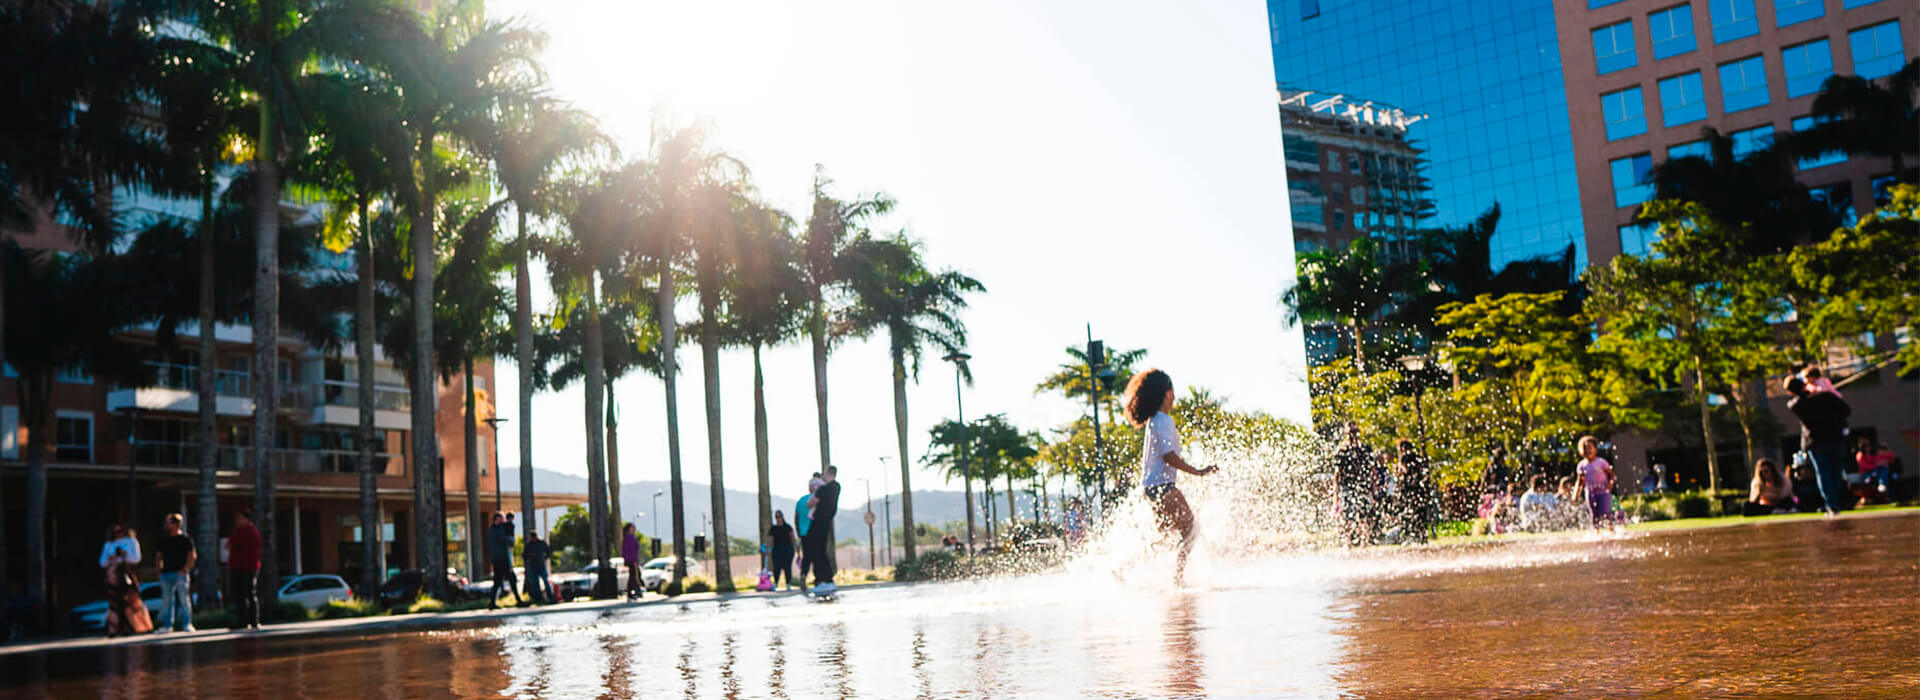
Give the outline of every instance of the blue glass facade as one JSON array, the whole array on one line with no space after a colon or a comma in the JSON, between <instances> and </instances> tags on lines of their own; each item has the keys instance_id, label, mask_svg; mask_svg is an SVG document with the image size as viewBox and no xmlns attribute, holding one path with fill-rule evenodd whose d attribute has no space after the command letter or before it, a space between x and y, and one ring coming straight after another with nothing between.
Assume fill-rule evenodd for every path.
<instances>
[{"instance_id":1,"label":"blue glass facade","mask_svg":"<svg viewBox=\"0 0 1920 700\"><path fill-rule=\"evenodd\" d=\"M1430 117L1412 126L1408 136L1426 150L1435 209L1433 224L1462 225L1497 201L1503 210L1494 244L1497 263L1539 255L1557 255L1571 243L1585 266L1585 237L1579 205L1569 118L1551 1L1529 0L1510 3L1452 3L1433 0L1359 0L1317 4L1317 15L1306 17L1304 0L1268 0L1276 82L1287 87L1363 96Z\"/></svg>"}]
</instances>

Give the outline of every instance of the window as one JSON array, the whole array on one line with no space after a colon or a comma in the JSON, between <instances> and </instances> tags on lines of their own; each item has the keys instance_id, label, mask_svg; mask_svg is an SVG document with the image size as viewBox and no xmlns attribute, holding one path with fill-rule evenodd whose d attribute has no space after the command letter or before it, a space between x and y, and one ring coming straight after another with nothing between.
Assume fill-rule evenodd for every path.
<instances>
[{"instance_id":1,"label":"window","mask_svg":"<svg viewBox=\"0 0 1920 700\"><path fill-rule=\"evenodd\" d=\"M17 406L0 406L0 458L15 459L19 458L19 422Z\"/></svg>"},{"instance_id":2,"label":"window","mask_svg":"<svg viewBox=\"0 0 1920 700\"><path fill-rule=\"evenodd\" d=\"M1787 48L1781 52L1788 97L1797 97L1817 93L1826 79L1833 74L1830 44L1826 39L1811 42Z\"/></svg>"},{"instance_id":3,"label":"window","mask_svg":"<svg viewBox=\"0 0 1920 700\"><path fill-rule=\"evenodd\" d=\"M56 381L60 383L91 385L93 380L90 374L82 367L70 365L60 367L56 371Z\"/></svg>"},{"instance_id":4,"label":"window","mask_svg":"<svg viewBox=\"0 0 1920 700\"><path fill-rule=\"evenodd\" d=\"M1687 157L1698 157L1704 159L1711 159L1711 148L1706 140L1699 140L1672 145L1668 148L1668 159L1672 160Z\"/></svg>"},{"instance_id":5,"label":"window","mask_svg":"<svg viewBox=\"0 0 1920 700\"><path fill-rule=\"evenodd\" d=\"M1752 154L1771 146L1774 129L1770 124L1734 132L1729 135L1732 141L1732 154L1735 159L1743 159Z\"/></svg>"},{"instance_id":6,"label":"window","mask_svg":"<svg viewBox=\"0 0 1920 700\"><path fill-rule=\"evenodd\" d=\"M1589 9L1596 9L1612 5L1620 2L1623 0L1588 0Z\"/></svg>"},{"instance_id":7,"label":"window","mask_svg":"<svg viewBox=\"0 0 1920 700\"><path fill-rule=\"evenodd\" d=\"M66 463L91 463L93 459L93 417L91 413L72 411L59 411L56 415L54 461Z\"/></svg>"},{"instance_id":8,"label":"window","mask_svg":"<svg viewBox=\"0 0 1920 700\"><path fill-rule=\"evenodd\" d=\"M1769 102L1764 65L1761 56L1754 56L1749 58L1720 65L1719 72L1722 93L1723 111L1728 114L1765 105Z\"/></svg>"},{"instance_id":9,"label":"window","mask_svg":"<svg viewBox=\"0 0 1920 700\"><path fill-rule=\"evenodd\" d=\"M1843 8L1850 9L1878 2L1880 0L1844 0L1843 4Z\"/></svg>"},{"instance_id":10,"label":"window","mask_svg":"<svg viewBox=\"0 0 1920 700\"><path fill-rule=\"evenodd\" d=\"M1857 218L1853 203L1851 182L1841 182L1826 186L1809 188L1808 192L1812 200L1828 209L1841 225L1851 227L1857 223Z\"/></svg>"},{"instance_id":11,"label":"window","mask_svg":"<svg viewBox=\"0 0 1920 700\"><path fill-rule=\"evenodd\" d=\"M1343 210L1336 209L1334 215L1331 219L1331 229L1334 231L1340 231L1344 230L1346 221L1346 212Z\"/></svg>"},{"instance_id":12,"label":"window","mask_svg":"<svg viewBox=\"0 0 1920 700\"><path fill-rule=\"evenodd\" d=\"M1319 0L1300 0L1300 19L1310 19L1319 16L1320 12L1320 7Z\"/></svg>"},{"instance_id":13,"label":"window","mask_svg":"<svg viewBox=\"0 0 1920 700\"><path fill-rule=\"evenodd\" d=\"M1658 239L1656 223L1646 222L1626 226L1622 226L1618 228L1621 250L1622 254L1644 257L1650 253L1653 242Z\"/></svg>"},{"instance_id":14,"label":"window","mask_svg":"<svg viewBox=\"0 0 1920 700\"><path fill-rule=\"evenodd\" d=\"M1709 5L1715 43L1724 43L1756 34L1758 26L1754 0L1709 0Z\"/></svg>"},{"instance_id":15,"label":"window","mask_svg":"<svg viewBox=\"0 0 1920 700\"><path fill-rule=\"evenodd\" d=\"M1283 136L1283 149L1286 160L1306 164L1319 165L1319 142L1310 139L1294 137L1287 138Z\"/></svg>"},{"instance_id":16,"label":"window","mask_svg":"<svg viewBox=\"0 0 1920 700\"><path fill-rule=\"evenodd\" d=\"M1648 18L1654 60L1658 60L1694 51L1696 47L1690 5L1680 5L1669 9L1653 13Z\"/></svg>"},{"instance_id":17,"label":"window","mask_svg":"<svg viewBox=\"0 0 1920 700\"><path fill-rule=\"evenodd\" d=\"M1663 117L1663 125L1670 128L1675 126L1705 119L1707 112L1700 72L1692 72L1659 81L1659 87Z\"/></svg>"},{"instance_id":18,"label":"window","mask_svg":"<svg viewBox=\"0 0 1920 700\"><path fill-rule=\"evenodd\" d=\"M1824 0L1774 0L1774 4L1777 27L1784 27L1824 16Z\"/></svg>"},{"instance_id":19,"label":"window","mask_svg":"<svg viewBox=\"0 0 1920 700\"><path fill-rule=\"evenodd\" d=\"M1294 203L1291 208L1295 225L1302 224L1324 225L1324 212L1323 205L1316 203Z\"/></svg>"},{"instance_id":20,"label":"window","mask_svg":"<svg viewBox=\"0 0 1920 700\"><path fill-rule=\"evenodd\" d=\"M1628 89L1606 94L1601 96L1607 140L1615 140L1646 133L1647 129L1642 91L1638 86Z\"/></svg>"},{"instance_id":21,"label":"window","mask_svg":"<svg viewBox=\"0 0 1920 700\"><path fill-rule=\"evenodd\" d=\"M1616 206L1621 207L1631 206L1648 201L1652 197L1653 189L1649 178L1652 162L1649 154L1640 154L1610 161Z\"/></svg>"},{"instance_id":22,"label":"window","mask_svg":"<svg viewBox=\"0 0 1920 700\"><path fill-rule=\"evenodd\" d=\"M1847 153L1835 151L1812 158L1796 160L1797 167L1802 171L1845 162L1848 158ZM1809 116L1792 119L1792 131L1800 132L1812 129L1818 123L1814 117Z\"/></svg>"},{"instance_id":23,"label":"window","mask_svg":"<svg viewBox=\"0 0 1920 700\"><path fill-rule=\"evenodd\" d=\"M1906 61L1900 43L1900 23L1896 20L1852 31L1849 36L1855 75L1869 80L1896 73Z\"/></svg>"},{"instance_id":24,"label":"window","mask_svg":"<svg viewBox=\"0 0 1920 700\"><path fill-rule=\"evenodd\" d=\"M1634 42L1632 26L1630 20L1592 30L1593 44L1597 73L1602 75L1631 67L1638 63L1634 50Z\"/></svg>"}]
</instances>

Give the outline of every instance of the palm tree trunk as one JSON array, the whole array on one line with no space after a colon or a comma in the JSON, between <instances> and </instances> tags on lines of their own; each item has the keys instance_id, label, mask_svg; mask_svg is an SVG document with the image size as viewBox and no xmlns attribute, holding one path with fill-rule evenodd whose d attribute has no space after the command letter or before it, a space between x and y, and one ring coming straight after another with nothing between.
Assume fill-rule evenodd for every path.
<instances>
[{"instance_id":1,"label":"palm tree trunk","mask_svg":"<svg viewBox=\"0 0 1920 700\"><path fill-rule=\"evenodd\" d=\"M609 530L610 534L621 530L624 520L621 499L617 429L618 424L615 386L616 380L612 375L608 375L604 385L605 404L604 409L605 417L606 441L607 485L610 519Z\"/></svg>"},{"instance_id":2,"label":"palm tree trunk","mask_svg":"<svg viewBox=\"0 0 1920 700\"><path fill-rule=\"evenodd\" d=\"M278 141L273 109L260 109L261 131L255 156L256 182L256 247L253 314L252 319L254 419L251 466L254 473L254 518L261 535L259 580L269 584L259 587L262 609L272 609L278 587L270 584L278 580L276 553L276 520L274 510L275 465L273 457L277 434L278 364L277 345L278 323L278 209L280 196L279 165L277 161Z\"/></svg>"},{"instance_id":3,"label":"palm tree trunk","mask_svg":"<svg viewBox=\"0 0 1920 700\"><path fill-rule=\"evenodd\" d=\"M1013 475L1010 470L1005 476L1008 506L1009 524L1017 524L1017 509L1015 503L1015 489L1013 479Z\"/></svg>"},{"instance_id":4,"label":"palm tree trunk","mask_svg":"<svg viewBox=\"0 0 1920 700\"><path fill-rule=\"evenodd\" d=\"M816 403L819 453L820 458L819 471L823 474L831 463L827 369L829 348L826 334L825 301L815 301L808 324L811 343L814 379L814 390ZM909 539L909 551L913 547Z\"/></svg>"},{"instance_id":5,"label":"palm tree trunk","mask_svg":"<svg viewBox=\"0 0 1920 700\"><path fill-rule=\"evenodd\" d=\"M702 318L700 333L710 475L710 487L715 589L721 593L734 591L730 566L730 551L726 517L723 464L719 361L718 312L718 279L706 279L700 286Z\"/></svg>"},{"instance_id":6,"label":"palm tree trunk","mask_svg":"<svg viewBox=\"0 0 1920 700\"><path fill-rule=\"evenodd\" d=\"M906 538L906 554L909 559L915 557L914 528L911 488L911 463L909 459L908 436L908 412L906 392L906 371L904 363L904 348L901 337L896 333L891 336L890 349L897 449L901 471L902 519L904 531L910 535Z\"/></svg>"},{"instance_id":7,"label":"palm tree trunk","mask_svg":"<svg viewBox=\"0 0 1920 700\"><path fill-rule=\"evenodd\" d=\"M462 358L463 398L462 442L463 446L467 523L465 548L469 580L480 580L485 570L481 561L481 533L488 531L481 519L479 461L477 451L477 403L475 395L473 363L471 358ZM493 553L487 553L489 559Z\"/></svg>"},{"instance_id":8,"label":"palm tree trunk","mask_svg":"<svg viewBox=\"0 0 1920 700\"><path fill-rule=\"evenodd\" d=\"M679 584L686 575L686 558L685 507L682 481L677 408L677 332L674 302L677 296L672 271L673 247L670 241L659 261L659 288L656 309L661 337L663 379L668 440L668 449L674 561L671 577L671 584Z\"/></svg>"},{"instance_id":9,"label":"palm tree trunk","mask_svg":"<svg viewBox=\"0 0 1920 700\"><path fill-rule=\"evenodd\" d=\"M518 401L520 476L520 502L523 536L534 529L533 436L533 419L532 396L534 391L533 376L529 369L533 363L532 323L528 245L526 234L527 213L522 207L518 212L518 234L515 276L516 304L514 320L517 374L519 386Z\"/></svg>"},{"instance_id":10,"label":"palm tree trunk","mask_svg":"<svg viewBox=\"0 0 1920 700\"><path fill-rule=\"evenodd\" d=\"M362 576L360 582L362 595L371 599L379 590L385 567L374 463L375 387L375 322L374 318L375 290L375 274L372 249L373 241L366 200L359 203L360 242L357 261L355 350L358 399L358 432L356 440L358 449L359 507Z\"/></svg>"},{"instance_id":11,"label":"palm tree trunk","mask_svg":"<svg viewBox=\"0 0 1920 700\"><path fill-rule=\"evenodd\" d=\"M218 362L216 350L215 315L215 247L211 222L213 215L213 169L205 166L201 186L201 215L197 240L200 275L198 294L198 350L197 503L195 542L197 551L209 553L218 552L219 515L216 488L218 460L217 405ZM219 565L218 556L199 556L196 574L202 600L218 600Z\"/></svg>"},{"instance_id":12,"label":"palm tree trunk","mask_svg":"<svg viewBox=\"0 0 1920 700\"><path fill-rule=\"evenodd\" d=\"M436 266L434 231L435 192L430 167L424 169L410 233L413 268L411 311L414 325L410 420L414 477L414 506L415 536L413 546L416 566L425 572L425 586L430 594L444 599L446 593L443 506L444 467L440 459L436 422L437 408L437 385L434 358L434 282ZM416 159L422 163L431 163L435 134L429 127L420 134Z\"/></svg>"},{"instance_id":13,"label":"palm tree trunk","mask_svg":"<svg viewBox=\"0 0 1920 700\"><path fill-rule=\"evenodd\" d=\"M612 544L608 510L603 417L604 387L604 352L600 313L597 296L597 275L589 270L587 278L587 297L588 319L583 357L585 372L585 420L587 436L587 456L589 476L589 523L592 534L592 561L597 562L598 574L593 589L595 598L612 598L618 589L616 573L609 563L609 552Z\"/></svg>"},{"instance_id":14,"label":"palm tree trunk","mask_svg":"<svg viewBox=\"0 0 1920 700\"><path fill-rule=\"evenodd\" d=\"M767 534L772 526L771 513L770 455L768 425L760 344L756 342L751 344L753 368L754 423L756 442L755 448L758 495L757 502L758 524L758 540L764 545L771 544Z\"/></svg>"}]
</instances>

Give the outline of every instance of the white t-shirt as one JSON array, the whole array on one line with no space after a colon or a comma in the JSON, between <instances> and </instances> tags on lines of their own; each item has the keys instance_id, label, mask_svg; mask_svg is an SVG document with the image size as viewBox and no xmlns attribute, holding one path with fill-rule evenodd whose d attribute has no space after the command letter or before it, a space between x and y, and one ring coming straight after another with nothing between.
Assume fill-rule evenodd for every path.
<instances>
[{"instance_id":1,"label":"white t-shirt","mask_svg":"<svg viewBox=\"0 0 1920 700\"><path fill-rule=\"evenodd\" d=\"M1520 498L1519 506L1522 526L1531 526L1542 523L1549 517L1557 506L1557 499L1554 494L1535 491L1529 491Z\"/></svg>"},{"instance_id":2,"label":"white t-shirt","mask_svg":"<svg viewBox=\"0 0 1920 700\"><path fill-rule=\"evenodd\" d=\"M103 568L108 566L110 558L118 551L130 565L137 564L141 561L141 552L139 544L136 540L130 537L123 537L109 541L104 544L99 560L99 566Z\"/></svg>"},{"instance_id":3,"label":"white t-shirt","mask_svg":"<svg viewBox=\"0 0 1920 700\"><path fill-rule=\"evenodd\" d=\"M1155 414L1145 425L1142 462L1143 476L1141 483L1144 488L1175 482L1176 470L1166 462L1165 455L1170 453L1177 454L1180 450L1180 438L1173 419L1165 412Z\"/></svg>"}]
</instances>

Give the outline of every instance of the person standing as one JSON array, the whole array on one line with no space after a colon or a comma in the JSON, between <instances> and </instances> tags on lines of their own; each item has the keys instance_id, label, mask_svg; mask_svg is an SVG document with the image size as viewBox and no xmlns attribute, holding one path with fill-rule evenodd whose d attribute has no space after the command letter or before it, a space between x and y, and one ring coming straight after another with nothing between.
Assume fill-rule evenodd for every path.
<instances>
[{"instance_id":1,"label":"person standing","mask_svg":"<svg viewBox=\"0 0 1920 700\"><path fill-rule=\"evenodd\" d=\"M152 621L139 593L139 582L134 569L143 557L134 531L123 525L116 524L110 530L99 559L99 564L103 571L108 607L104 622L106 633L110 637L146 632L152 630Z\"/></svg>"},{"instance_id":2,"label":"person standing","mask_svg":"<svg viewBox=\"0 0 1920 700\"><path fill-rule=\"evenodd\" d=\"M1598 438L1584 435L1577 444L1581 459L1577 465L1577 471L1585 488L1589 509L1595 527L1612 524L1612 491L1615 486L1615 474L1610 462L1600 454Z\"/></svg>"},{"instance_id":3,"label":"person standing","mask_svg":"<svg viewBox=\"0 0 1920 700\"><path fill-rule=\"evenodd\" d=\"M1400 474L1398 488L1401 515L1404 528L1403 536L1407 539L1423 543L1429 541L1432 525L1438 521L1439 509L1438 496L1432 479L1429 463L1415 448L1411 441L1403 439L1398 442Z\"/></svg>"},{"instance_id":4,"label":"person standing","mask_svg":"<svg viewBox=\"0 0 1920 700\"><path fill-rule=\"evenodd\" d=\"M837 479L837 467L829 465L822 475L823 483L813 492L811 501L812 513L807 537L807 557L814 574L815 592L824 595L831 595L836 588L833 582L837 569L834 550L834 524L841 487Z\"/></svg>"},{"instance_id":5,"label":"person standing","mask_svg":"<svg viewBox=\"0 0 1920 700\"><path fill-rule=\"evenodd\" d=\"M156 633L170 630L190 632L195 631L192 621L193 614L190 593L190 574L197 559L197 554L192 538L183 533L183 515L174 512L164 519L164 534L159 545L158 564L161 589L161 609Z\"/></svg>"},{"instance_id":6,"label":"person standing","mask_svg":"<svg viewBox=\"0 0 1920 700\"><path fill-rule=\"evenodd\" d=\"M1125 415L1132 425L1144 430L1140 482L1146 498L1152 506L1161 535L1177 535L1179 539L1174 580L1176 585L1182 582L1187 560L1195 541L1193 537L1193 516L1190 506L1175 484L1177 473L1183 472L1196 476L1204 476L1218 471L1217 467L1196 468L1187 463L1181 454L1181 440L1175 423L1168 412L1174 408L1176 397L1174 386L1168 374L1158 369L1149 369L1136 375L1129 381L1124 396Z\"/></svg>"},{"instance_id":7,"label":"person standing","mask_svg":"<svg viewBox=\"0 0 1920 700\"><path fill-rule=\"evenodd\" d=\"M644 587L641 577L641 550L636 528L633 523L629 522L623 525L621 550L624 565L627 570L628 577L625 593L629 600L641 599Z\"/></svg>"},{"instance_id":8,"label":"person standing","mask_svg":"<svg viewBox=\"0 0 1920 700\"><path fill-rule=\"evenodd\" d=\"M1375 539L1371 525L1377 506L1374 500L1374 477L1371 451L1361 442L1359 426L1353 423L1347 423L1345 442L1334 458L1336 501L1344 538L1349 547L1371 545Z\"/></svg>"},{"instance_id":9,"label":"person standing","mask_svg":"<svg viewBox=\"0 0 1920 700\"><path fill-rule=\"evenodd\" d=\"M770 563L771 579L774 585L779 586L783 580L787 590L791 590L793 585L793 574L792 570L795 536L794 528L786 522L783 512L775 509L773 515L774 522L767 534L770 541Z\"/></svg>"},{"instance_id":10,"label":"person standing","mask_svg":"<svg viewBox=\"0 0 1920 700\"><path fill-rule=\"evenodd\" d=\"M235 512L228 547L228 571L231 603L233 607L233 627L237 629L259 629L261 615L256 591L257 577L260 565L261 535L253 523L251 511Z\"/></svg>"},{"instance_id":11,"label":"person standing","mask_svg":"<svg viewBox=\"0 0 1920 700\"><path fill-rule=\"evenodd\" d=\"M496 513L493 517L488 533L488 550L492 571L493 584L489 595L488 604L489 609L496 609L499 594L503 586L515 597L515 606L523 606L524 602L517 588L517 578L513 572L512 549L514 537L512 526L504 516Z\"/></svg>"},{"instance_id":12,"label":"person standing","mask_svg":"<svg viewBox=\"0 0 1920 700\"><path fill-rule=\"evenodd\" d=\"M810 589L807 581L811 568L818 558L813 549L814 542L809 536L812 522L811 518L813 494L823 481L817 472L811 476L807 488L807 493L796 500L795 511L795 521L796 531L800 539L802 550L799 559L798 573L800 587L804 594Z\"/></svg>"},{"instance_id":13,"label":"person standing","mask_svg":"<svg viewBox=\"0 0 1920 700\"><path fill-rule=\"evenodd\" d=\"M1495 443L1491 447L1488 463L1483 475L1483 485L1505 490L1512 479L1511 469L1504 446Z\"/></svg>"},{"instance_id":14,"label":"person standing","mask_svg":"<svg viewBox=\"0 0 1920 700\"><path fill-rule=\"evenodd\" d=\"M1794 397L1788 400L1788 407L1802 425L1801 447L1811 460L1826 515L1830 518L1850 504L1843 469L1847 462L1846 445L1850 407L1838 394L1830 391L1811 392L1807 380L1797 375L1785 379L1785 389Z\"/></svg>"},{"instance_id":15,"label":"person standing","mask_svg":"<svg viewBox=\"0 0 1920 700\"><path fill-rule=\"evenodd\" d=\"M549 577L549 565L551 550L548 544L535 532L530 532L525 536L522 556L526 573L526 588L529 599L536 603L550 603L555 602L551 592L551 583Z\"/></svg>"}]
</instances>

